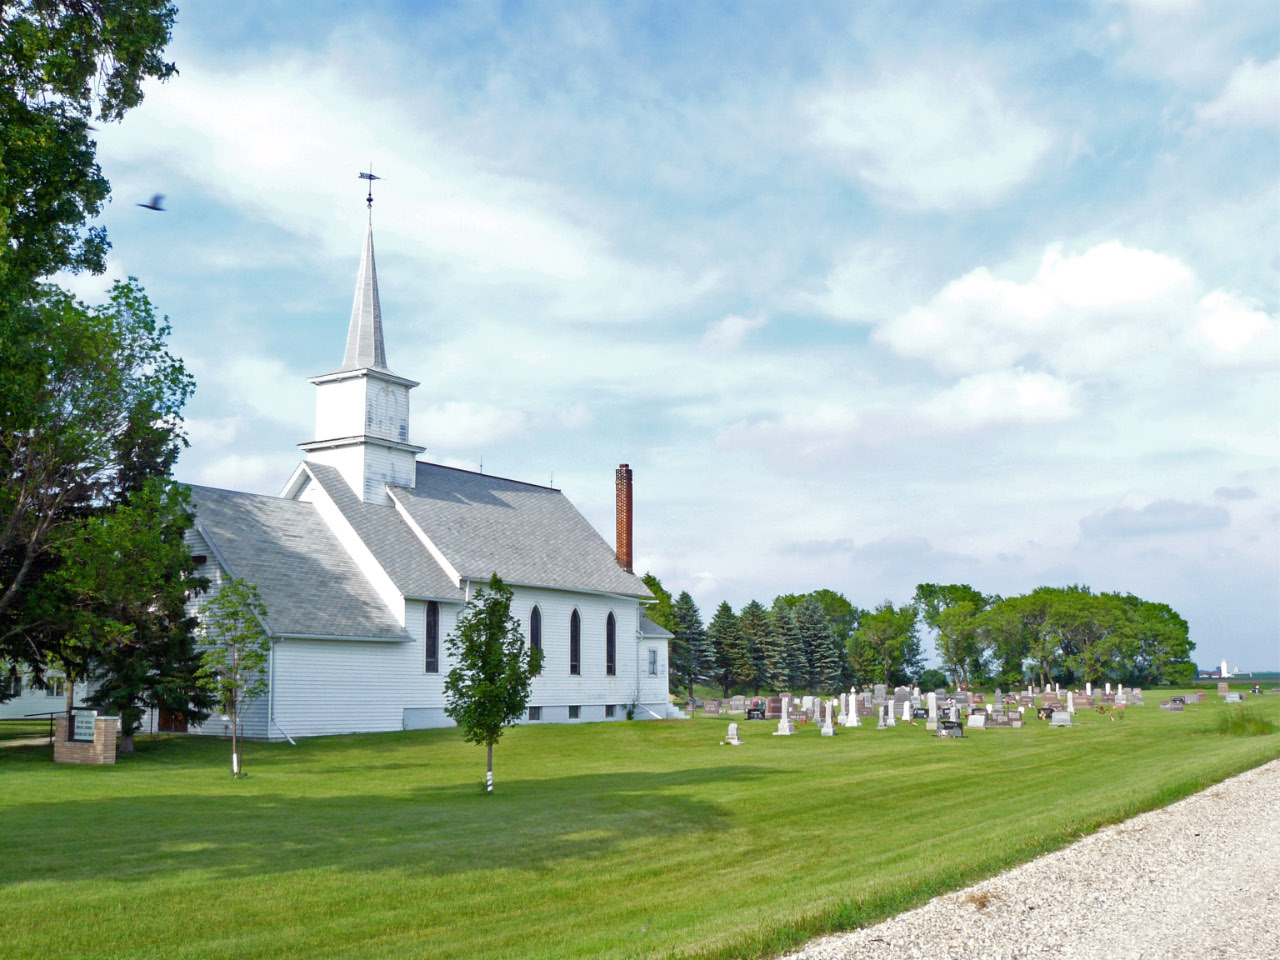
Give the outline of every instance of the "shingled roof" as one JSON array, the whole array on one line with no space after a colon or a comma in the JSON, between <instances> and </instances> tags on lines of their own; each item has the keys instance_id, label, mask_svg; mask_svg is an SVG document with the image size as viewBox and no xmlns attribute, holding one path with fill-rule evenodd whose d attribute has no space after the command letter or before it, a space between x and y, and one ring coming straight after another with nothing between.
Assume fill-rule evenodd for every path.
<instances>
[{"instance_id":1,"label":"shingled roof","mask_svg":"<svg viewBox=\"0 0 1280 960\"><path fill-rule=\"evenodd\" d=\"M310 503L193 485L190 490L199 528L233 576L255 584L267 611L268 626L273 635L408 641L406 632Z\"/></svg>"},{"instance_id":2,"label":"shingled roof","mask_svg":"<svg viewBox=\"0 0 1280 960\"><path fill-rule=\"evenodd\" d=\"M459 600L464 598L464 591L454 584L393 506L365 503L355 494L338 469L329 465L308 461L303 465L334 503L402 594L418 599Z\"/></svg>"},{"instance_id":3,"label":"shingled roof","mask_svg":"<svg viewBox=\"0 0 1280 960\"><path fill-rule=\"evenodd\" d=\"M391 494L463 578L486 581L494 571L509 583L650 598L651 594L639 578L619 568L613 550L559 490L430 463L418 462L415 488L387 487Z\"/></svg>"}]
</instances>

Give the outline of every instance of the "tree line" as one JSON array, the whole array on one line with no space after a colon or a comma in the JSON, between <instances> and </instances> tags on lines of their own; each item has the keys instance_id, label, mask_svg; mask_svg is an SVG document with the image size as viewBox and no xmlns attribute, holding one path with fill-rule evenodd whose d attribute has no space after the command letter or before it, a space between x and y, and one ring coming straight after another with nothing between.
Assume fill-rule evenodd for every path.
<instances>
[{"instance_id":1,"label":"tree line","mask_svg":"<svg viewBox=\"0 0 1280 960\"><path fill-rule=\"evenodd\" d=\"M656 599L647 616L673 634L668 658L671 688L692 694L697 684L711 685L728 697L732 691L831 693L854 685L919 683L926 687L1000 685L1015 687L1029 681L1076 683L1114 681L1135 685L1184 682L1195 675L1187 624L1171 607L1128 594L1092 592L1087 586L1043 587L1013 598L984 594L967 584L919 584L911 600L898 606L888 599L870 610L857 607L839 592L825 588L806 594L780 594L768 608L754 599L737 611L722 601L707 624L687 590L674 597L654 575L643 577ZM943 669L924 669L922 634L930 634Z\"/></svg>"}]
</instances>

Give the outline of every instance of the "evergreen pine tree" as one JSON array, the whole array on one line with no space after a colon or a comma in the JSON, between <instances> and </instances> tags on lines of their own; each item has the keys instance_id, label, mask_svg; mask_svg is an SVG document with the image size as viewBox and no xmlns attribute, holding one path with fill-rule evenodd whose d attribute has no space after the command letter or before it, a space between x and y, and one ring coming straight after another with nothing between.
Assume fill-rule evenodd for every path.
<instances>
[{"instance_id":1,"label":"evergreen pine tree","mask_svg":"<svg viewBox=\"0 0 1280 960\"><path fill-rule=\"evenodd\" d=\"M699 610L688 592L684 591L678 597L673 607L673 614L675 622L675 640L672 645L673 651L679 646L681 653L680 662L672 661L672 672L683 686L687 687L689 696L693 696L694 686L698 681L712 676L715 668L714 655L707 641Z\"/></svg>"},{"instance_id":2,"label":"evergreen pine tree","mask_svg":"<svg viewBox=\"0 0 1280 960\"><path fill-rule=\"evenodd\" d=\"M774 689L771 671L776 663L777 646L773 638L767 610L757 601L753 600L744 607L739 615L739 622L750 664L750 678L746 681L753 689L755 695L759 695L762 687Z\"/></svg>"},{"instance_id":3,"label":"evergreen pine tree","mask_svg":"<svg viewBox=\"0 0 1280 960\"><path fill-rule=\"evenodd\" d=\"M783 604L776 604L771 614L774 630L774 634L779 646L779 660L780 686L790 690L807 690L810 685L809 663L805 655L803 641L789 607Z\"/></svg>"},{"instance_id":4,"label":"evergreen pine tree","mask_svg":"<svg viewBox=\"0 0 1280 960\"><path fill-rule=\"evenodd\" d=\"M729 697L731 686L750 676L750 662L738 617L727 602L721 602L707 630L707 638L714 655L715 665L713 677L725 697Z\"/></svg>"},{"instance_id":5,"label":"evergreen pine tree","mask_svg":"<svg viewBox=\"0 0 1280 960\"><path fill-rule=\"evenodd\" d=\"M832 643L832 634L828 618L817 601L811 596L805 598L797 607L795 615L796 628L801 638L805 655L809 668L809 691L816 694L819 689L831 691L841 680L841 664Z\"/></svg>"}]
</instances>

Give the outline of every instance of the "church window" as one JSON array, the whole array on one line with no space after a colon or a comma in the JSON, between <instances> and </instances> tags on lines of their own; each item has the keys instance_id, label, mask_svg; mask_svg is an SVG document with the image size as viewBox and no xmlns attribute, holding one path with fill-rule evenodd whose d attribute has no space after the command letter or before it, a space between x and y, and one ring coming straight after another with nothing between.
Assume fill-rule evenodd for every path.
<instances>
[{"instance_id":1,"label":"church window","mask_svg":"<svg viewBox=\"0 0 1280 960\"><path fill-rule=\"evenodd\" d=\"M606 619L606 674L610 676L616 675L616 621L614 615L611 611Z\"/></svg>"},{"instance_id":2,"label":"church window","mask_svg":"<svg viewBox=\"0 0 1280 960\"><path fill-rule=\"evenodd\" d=\"M657 650L651 647L648 651L648 674L651 676L657 676Z\"/></svg>"},{"instance_id":3,"label":"church window","mask_svg":"<svg viewBox=\"0 0 1280 960\"><path fill-rule=\"evenodd\" d=\"M542 650L542 615L539 607L536 604L532 609L530 616L530 645L531 649Z\"/></svg>"},{"instance_id":4,"label":"church window","mask_svg":"<svg viewBox=\"0 0 1280 960\"><path fill-rule=\"evenodd\" d=\"M569 671L571 675L580 675L581 671L580 655L581 651L581 617L576 609L571 613L570 626L570 654Z\"/></svg>"},{"instance_id":5,"label":"church window","mask_svg":"<svg viewBox=\"0 0 1280 960\"><path fill-rule=\"evenodd\" d=\"M440 669L439 660L439 604L435 601L428 601L426 612L426 649L425 672L430 673L439 673Z\"/></svg>"}]
</instances>

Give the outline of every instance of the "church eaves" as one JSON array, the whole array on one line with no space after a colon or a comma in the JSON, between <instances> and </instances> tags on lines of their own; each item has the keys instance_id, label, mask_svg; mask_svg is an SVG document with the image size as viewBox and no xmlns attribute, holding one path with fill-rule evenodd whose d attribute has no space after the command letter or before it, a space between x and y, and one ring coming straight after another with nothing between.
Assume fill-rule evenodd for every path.
<instances>
[{"instance_id":1,"label":"church eaves","mask_svg":"<svg viewBox=\"0 0 1280 960\"><path fill-rule=\"evenodd\" d=\"M368 227L358 275L345 355L340 372L370 368L384 372L390 372L387 366L383 336L371 221Z\"/></svg>"}]
</instances>

